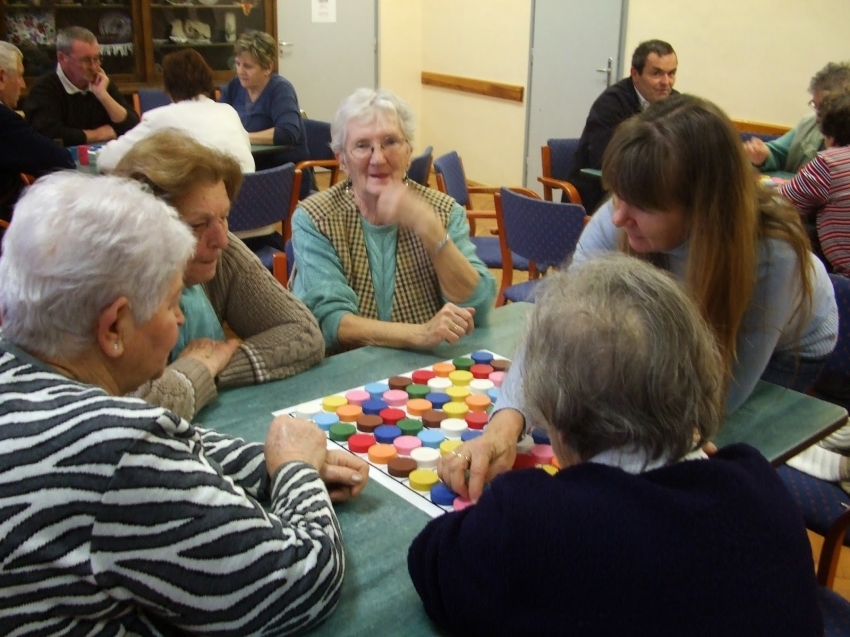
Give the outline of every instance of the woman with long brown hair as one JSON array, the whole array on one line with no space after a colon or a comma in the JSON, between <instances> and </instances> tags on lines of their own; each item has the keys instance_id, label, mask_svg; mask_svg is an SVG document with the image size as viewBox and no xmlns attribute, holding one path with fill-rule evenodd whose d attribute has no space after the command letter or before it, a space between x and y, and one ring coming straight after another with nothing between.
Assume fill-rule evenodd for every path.
<instances>
[{"instance_id":1,"label":"woman with long brown hair","mask_svg":"<svg viewBox=\"0 0 850 637\"><path fill-rule=\"evenodd\" d=\"M796 211L757 182L731 121L716 105L692 95L674 95L620 125L605 153L602 180L613 196L595 214L579 241L572 263L583 262L602 252L621 251L654 263L682 282L714 333L721 354L728 390L726 397L726 412L735 411L751 393L759 378L803 392L814 383L837 339L838 316L833 287L821 262L810 253L808 239ZM485 480L513 465L516 436L532 424L523 413L521 360L506 380L490 426L483 437L466 443L443 463L441 476L465 494L464 471L470 469L469 493L476 499Z\"/></svg>"}]
</instances>

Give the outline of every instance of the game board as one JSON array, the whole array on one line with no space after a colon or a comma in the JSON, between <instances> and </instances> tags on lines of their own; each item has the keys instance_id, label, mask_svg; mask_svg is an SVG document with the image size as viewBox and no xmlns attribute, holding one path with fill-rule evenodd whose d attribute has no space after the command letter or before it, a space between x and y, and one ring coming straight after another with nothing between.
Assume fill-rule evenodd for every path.
<instances>
[{"instance_id":1,"label":"game board","mask_svg":"<svg viewBox=\"0 0 850 637\"><path fill-rule=\"evenodd\" d=\"M329 449L342 449L363 458L370 466L371 478L433 517L469 506L470 502L458 496L439 480L436 470L438 457L453 451L465 441L482 434L510 361L486 350L479 350L468 355L314 400L276 411L275 415L290 415L313 421L327 433ZM513 468L540 466L551 473L556 471L553 453L545 434L535 432L533 436L526 436L517 444L517 459Z\"/></svg>"}]
</instances>

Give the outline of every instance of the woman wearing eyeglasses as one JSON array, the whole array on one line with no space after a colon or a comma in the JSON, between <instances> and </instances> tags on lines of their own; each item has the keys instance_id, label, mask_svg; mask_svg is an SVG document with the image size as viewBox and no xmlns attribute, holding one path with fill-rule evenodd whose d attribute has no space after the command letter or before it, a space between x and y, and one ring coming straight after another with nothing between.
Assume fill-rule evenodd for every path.
<instances>
[{"instance_id":1,"label":"woman wearing eyeglasses","mask_svg":"<svg viewBox=\"0 0 850 637\"><path fill-rule=\"evenodd\" d=\"M293 289L317 317L329 351L369 345L404 348L433 348L443 342L455 343L483 320L495 297L495 282L468 237L468 225L464 209L450 197L407 180L406 172L411 160L414 127L412 110L391 91L360 89L343 101L331 125L331 145L348 179L301 202L293 215L292 226L296 268Z\"/></svg>"},{"instance_id":2,"label":"woman wearing eyeglasses","mask_svg":"<svg viewBox=\"0 0 850 637\"><path fill-rule=\"evenodd\" d=\"M850 64L830 62L814 75L811 79L809 90L812 97L808 104L816 111L806 116L792 129L777 139L766 143L756 137L752 137L743 144L749 160L761 171L783 171L795 173L808 163L821 151L825 149L824 138L818 127L817 117L821 101L829 93L850 87Z\"/></svg>"}]
</instances>

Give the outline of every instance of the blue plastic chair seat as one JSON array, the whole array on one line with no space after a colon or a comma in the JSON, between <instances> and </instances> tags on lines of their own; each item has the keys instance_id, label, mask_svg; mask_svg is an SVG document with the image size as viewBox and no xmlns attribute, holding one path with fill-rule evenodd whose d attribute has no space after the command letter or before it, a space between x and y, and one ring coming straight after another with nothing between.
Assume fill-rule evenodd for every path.
<instances>
[{"instance_id":1,"label":"blue plastic chair seat","mask_svg":"<svg viewBox=\"0 0 850 637\"><path fill-rule=\"evenodd\" d=\"M825 637L847 637L850 633L850 602L837 593L825 587L819 587L818 592L818 600L823 619L825 631L824 633Z\"/></svg>"},{"instance_id":2,"label":"blue plastic chair seat","mask_svg":"<svg viewBox=\"0 0 850 637\"><path fill-rule=\"evenodd\" d=\"M477 255L488 268L502 268L501 248L497 237L487 237L471 236L470 241L475 245ZM529 260L512 252L513 258L513 268L517 270L526 271L529 269Z\"/></svg>"},{"instance_id":3,"label":"blue plastic chair seat","mask_svg":"<svg viewBox=\"0 0 850 637\"><path fill-rule=\"evenodd\" d=\"M806 527L819 534L825 536L832 525L847 509L850 504L850 496L836 484L806 474L788 466L783 466L778 469L779 475L794 500L802 512ZM844 545L850 545L850 531L844 539Z\"/></svg>"},{"instance_id":4,"label":"blue plastic chair seat","mask_svg":"<svg viewBox=\"0 0 850 637\"><path fill-rule=\"evenodd\" d=\"M534 293L537 286L541 283L542 279L534 279L509 286L504 293L505 299L511 302L534 302Z\"/></svg>"}]
</instances>

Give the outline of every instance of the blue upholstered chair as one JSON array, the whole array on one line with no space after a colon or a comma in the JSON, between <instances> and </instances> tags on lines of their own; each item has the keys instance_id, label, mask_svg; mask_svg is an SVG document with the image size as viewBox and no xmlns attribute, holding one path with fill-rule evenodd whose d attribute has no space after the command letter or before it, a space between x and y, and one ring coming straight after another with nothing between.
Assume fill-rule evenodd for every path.
<instances>
[{"instance_id":1,"label":"blue upholstered chair","mask_svg":"<svg viewBox=\"0 0 850 637\"><path fill-rule=\"evenodd\" d=\"M291 239L285 242L284 252L276 252L273 256L273 276L285 287L287 287L294 267L294 250Z\"/></svg>"},{"instance_id":2,"label":"blue upholstered chair","mask_svg":"<svg viewBox=\"0 0 850 637\"><path fill-rule=\"evenodd\" d=\"M483 187L469 186L466 179L461 158L454 150L437 158L433 162L437 185L437 189L455 199L458 203L466 208L470 227L470 239L476 248L477 255L488 268L502 268L502 255L498 240L494 237L483 237L475 236L475 219L496 219L495 211L488 211L472 210L469 194L488 194L495 195L499 189L495 187ZM512 268L518 270L528 270L529 265L526 259L513 255Z\"/></svg>"},{"instance_id":3,"label":"blue upholstered chair","mask_svg":"<svg viewBox=\"0 0 850 637\"><path fill-rule=\"evenodd\" d=\"M753 137L760 139L765 142L773 141L774 140L781 136L780 135L764 133L753 132L749 132L741 131L739 134L742 141L746 141Z\"/></svg>"},{"instance_id":4,"label":"blue upholstered chair","mask_svg":"<svg viewBox=\"0 0 850 637\"><path fill-rule=\"evenodd\" d=\"M291 215L297 205L302 172L291 163L287 164L244 175L243 184L232 206L228 220L231 232L243 232L279 223L283 224L283 240L289 240L291 233ZM255 252L266 267L273 272L274 254L280 251L268 246L264 246Z\"/></svg>"},{"instance_id":5,"label":"blue upholstered chair","mask_svg":"<svg viewBox=\"0 0 850 637\"><path fill-rule=\"evenodd\" d=\"M541 147L542 176L538 177L538 181L543 184L544 192L544 200L553 202L553 188L562 191L561 201L577 204L583 204L580 195L576 188L567 180L573 168L573 159L580 140L576 138L566 138L560 139L555 138L547 140L547 145Z\"/></svg>"},{"instance_id":6,"label":"blue upholstered chair","mask_svg":"<svg viewBox=\"0 0 850 637\"><path fill-rule=\"evenodd\" d=\"M295 166L303 172L302 180L312 180L312 168L324 168L329 170L331 174L330 185L336 184L339 179L339 163L330 147L331 138L330 123L321 121L303 118L306 130L309 159L300 162ZM311 188L311 193L316 191Z\"/></svg>"},{"instance_id":7,"label":"blue upholstered chair","mask_svg":"<svg viewBox=\"0 0 850 637\"><path fill-rule=\"evenodd\" d=\"M845 510L836 520L826 533L824 539L817 568L817 581L820 586L819 593L819 602L823 617L826 637L850 636L850 602L832 590L842 546L845 540L850 523L850 510Z\"/></svg>"},{"instance_id":8,"label":"blue upholstered chair","mask_svg":"<svg viewBox=\"0 0 850 637\"><path fill-rule=\"evenodd\" d=\"M822 535L826 536L835 523L850 507L850 496L836 484L813 477L787 466L779 467L779 474L803 514L806 527ZM822 378L828 380L829 385L819 382L813 394L819 398L850 408L850 401L845 393L843 398L837 394L843 389L846 393L850 387L850 280L840 275L830 274L839 310L839 333L836 347L826 364ZM850 547L850 533L843 541Z\"/></svg>"},{"instance_id":9,"label":"blue upholstered chair","mask_svg":"<svg viewBox=\"0 0 850 637\"><path fill-rule=\"evenodd\" d=\"M432 146L428 146L423 153L413 158L407 172L408 178L428 188L428 180L430 173L433 160L433 150Z\"/></svg>"},{"instance_id":10,"label":"blue upholstered chair","mask_svg":"<svg viewBox=\"0 0 850 637\"><path fill-rule=\"evenodd\" d=\"M133 94L133 106L137 113L141 117L146 112L159 107L171 104L171 100L165 91L161 89L146 88L142 88Z\"/></svg>"},{"instance_id":11,"label":"blue upholstered chair","mask_svg":"<svg viewBox=\"0 0 850 637\"><path fill-rule=\"evenodd\" d=\"M583 207L576 204L542 201L535 192L528 190L503 188L495 196L497 223L500 231L499 238L501 250L505 261L496 306L501 306L508 300L513 302L533 300L533 292L539 281L536 264L550 264L559 265L571 256L588 219ZM512 252L530 261L529 281L512 285L513 270L509 256Z\"/></svg>"}]
</instances>

